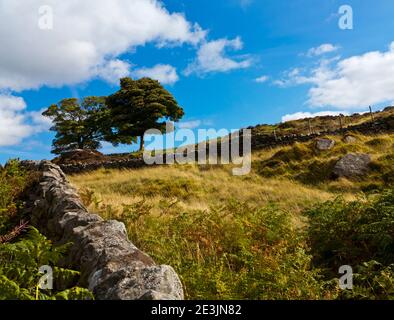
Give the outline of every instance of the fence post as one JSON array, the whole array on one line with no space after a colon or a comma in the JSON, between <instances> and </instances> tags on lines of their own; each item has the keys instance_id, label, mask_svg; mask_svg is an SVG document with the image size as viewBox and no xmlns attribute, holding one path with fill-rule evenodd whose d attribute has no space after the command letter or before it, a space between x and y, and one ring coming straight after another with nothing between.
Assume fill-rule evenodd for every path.
<instances>
[{"instance_id":1,"label":"fence post","mask_svg":"<svg viewBox=\"0 0 394 320\"><path fill-rule=\"evenodd\" d=\"M373 115L372 108L373 107L369 106L369 109L372 122L374 121L374 116Z\"/></svg>"},{"instance_id":2,"label":"fence post","mask_svg":"<svg viewBox=\"0 0 394 320\"><path fill-rule=\"evenodd\" d=\"M340 128L341 132L343 129L342 114L339 115Z\"/></svg>"}]
</instances>

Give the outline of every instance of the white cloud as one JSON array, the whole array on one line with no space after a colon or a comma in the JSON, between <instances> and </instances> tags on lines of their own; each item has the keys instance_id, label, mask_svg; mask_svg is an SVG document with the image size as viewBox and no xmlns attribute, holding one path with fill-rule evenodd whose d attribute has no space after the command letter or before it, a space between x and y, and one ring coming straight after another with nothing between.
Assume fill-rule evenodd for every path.
<instances>
[{"instance_id":1,"label":"white cloud","mask_svg":"<svg viewBox=\"0 0 394 320\"><path fill-rule=\"evenodd\" d=\"M320 116L337 116L341 114L346 115L350 114L349 113L345 111L323 111L314 113L308 112L299 112L292 114L286 114L286 115L282 117L282 122L286 122L296 120L310 118L312 118Z\"/></svg>"},{"instance_id":2,"label":"white cloud","mask_svg":"<svg viewBox=\"0 0 394 320\"><path fill-rule=\"evenodd\" d=\"M16 112L24 110L26 108L26 104L23 98L19 97L16 97L8 94L0 94L0 111L5 112Z\"/></svg>"},{"instance_id":3,"label":"white cloud","mask_svg":"<svg viewBox=\"0 0 394 320\"><path fill-rule=\"evenodd\" d=\"M335 62L339 60L339 57L335 57L331 59L324 59L320 60L317 66L312 68L311 70L307 70L298 68L291 69L290 71L286 72L283 78L279 80L274 81L274 85L275 84L281 87L287 87L296 85L309 84L314 84L321 83L325 81L328 81L331 77L335 76L334 72L330 69L330 65Z\"/></svg>"},{"instance_id":4,"label":"white cloud","mask_svg":"<svg viewBox=\"0 0 394 320\"><path fill-rule=\"evenodd\" d=\"M173 66L165 64L158 64L151 68L141 68L133 72L133 75L139 78L146 77L148 77L159 81L160 83L165 84L172 84L176 83L179 79L179 77L176 70Z\"/></svg>"},{"instance_id":5,"label":"white cloud","mask_svg":"<svg viewBox=\"0 0 394 320\"><path fill-rule=\"evenodd\" d=\"M193 73L202 74L214 72L226 72L232 70L246 68L250 67L252 63L251 59L247 57L226 57L226 49L239 50L243 49L243 44L239 36L236 38L231 40L225 39L220 39L203 43L197 53L197 59L186 68L185 75L189 75Z\"/></svg>"},{"instance_id":6,"label":"white cloud","mask_svg":"<svg viewBox=\"0 0 394 320\"><path fill-rule=\"evenodd\" d=\"M128 63L124 61L117 59L113 60L111 60L107 62L103 65L102 66L98 66L97 71L97 75L109 83L113 84L117 84L119 83L119 79L130 75L130 72L131 64Z\"/></svg>"},{"instance_id":7,"label":"white cloud","mask_svg":"<svg viewBox=\"0 0 394 320\"><path fill-rule=\"evenodd\" d=\"M336 51L340 48L339 47L329 43L324 43L326 44L323 44L318 47L315 47L308 50L307 56L311 56L309 57L315 56L319 56L328 53Z\"/></svg>"},{"instance_id":8,"label":"white cloud","mask_svg":"<svg viewBox=\"0 0 394 320\"><path fill-rule=\"evenodd\" d=\"M12 0L0 0L0 22L4 27L0 27L0 88L18 91L47 85L52 86L73 85L100 76L112 82L113 77L126 72L126 64L120 64L116 57L148 42L155 42L158 46L187 44L196 45L205 38L206 32L197 25L190 23L181 13L170 13L159 0L118 0L114 1L102 0L46 0L45 4L53 8L54 30L41 30L38 26L39 15L38 10L43 4L41 0L18 1Z\"/></svg>"},{"instance_id":9,"label":"white cloud","mask_svg":"<svg viewBox=\"0 0 394 320\"><path fill-rule=\"evenodd\" d=\"M309 76L303 75L303 71L299 68L294 68L290 70L286 72L285 71L283 78L278 80L273 81L274 84L278 86L283 88L292 86L297 85L309 83L313 83L313 78L310 74Z\"/></svg>"},{"instance_id":10,"label":"white cloud","mask_svg":"<svg viewBox=\"0 0 394 320\"><path fill-rule=\"evenodd\" d=\"M394 41L387 52L374 51L358 56L354 56L340 61L330 69L328 68L317 70L326 76L315 82L315 86L309 91L309 104L317 106L331 106L351 108L376 104L392 101L394 97Z\"/></svg>"},{"instance_id":11,"label":"white cloud","mask_svg":"<svg viewBox=\"0 0 394 320\"><path fill-rule=\"evenodd\" d=\"M32 135L49 129L51 125L51 121L41 115L42 111L26 112L26 104L23 98L7 94L0 94L0 146L11 146L19 143L24 139Z\"/></svg>"},{"instance_id":12,"label":"white cloud","mask_svg":"<svg viewBox=\"0 0 394 320\"><path fill-rule=\"evenodd\" d=\"M269 76L264 75L255 79L255 82L259 83L263 83L268 81L269 80Z\"/></svg>"},{"instance_id":13,"label":"white cloud","mask_svg":"<svg viewBox=\"0 0 394 320\"><path fill-rule=\"evenodd\" d=\"M31 125L35 133L43 132L44 131L48 131L53 125L53 124L50 118L43 116L42 113L46 110L45 108L38 111L36 111L28 112L28 116L31 120Z\"/></svg>"},{"instance_id":14,"label":"white cloud","mask_svg":"<svg viewBox=\"0 0 394 320\"><path fill-rule=\"evenodd\" d=\"M317 107L329 107L345 109L347 110L364 108L369 105L388 103L394 100L394 41L386 52L374 51L344 59L337 57L330 59L322 59L318 65L308 70L293 69L285 74L284 78L274 82L276 85L284 87L294 85L307 84L312 85L308 94L309 98L307 102L310 106Z\"/></svg>"},{"instance_id":15,"label":"white cloud","mask_svg":"<svg viewBox=\"0 0 394 320\"><path fill-rule=\"evenodd\" d=\"M191 129L198 128L203 123L199 120L193 120L191 121L186 121L178 123L177 125L179 129Z\"/></svg>"}]
</instances>

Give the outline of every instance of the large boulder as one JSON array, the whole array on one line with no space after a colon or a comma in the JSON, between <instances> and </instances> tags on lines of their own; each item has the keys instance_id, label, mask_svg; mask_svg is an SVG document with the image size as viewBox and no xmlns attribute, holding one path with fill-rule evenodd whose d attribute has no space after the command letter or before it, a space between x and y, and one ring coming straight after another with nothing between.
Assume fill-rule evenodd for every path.
<instances>
[{"instance_id":1,"label":"large boulder","mask_svg":"<svg viewBox=\"0 0 394 320\"><path fill-rule=\"evenodd\" d=\"M322 151L329 150L333 148L335 144L335 141L331 139L325 138L318 138L320 139L316 139L315 144L315 148L320 151Z\"/></svg>"},{"instance_id":2,"label":"large boulder","mask_svg":"<svg viewBox=\"0 0 394 320\"><path fill-rule=\"evenodd\" d=\"M333 170L333 175L336 177L345 177L349 178L362 176L367 173L369 169L369 165L371 161L371 157L367 154L354 153L350 153L341 158L336 164Z\"/></svg>"}]
</instances>

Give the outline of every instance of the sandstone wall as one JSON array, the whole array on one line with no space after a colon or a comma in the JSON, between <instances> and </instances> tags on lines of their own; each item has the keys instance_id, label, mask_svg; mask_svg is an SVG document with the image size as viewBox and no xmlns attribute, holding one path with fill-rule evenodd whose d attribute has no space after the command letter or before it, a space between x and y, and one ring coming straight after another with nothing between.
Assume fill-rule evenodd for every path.
<instances>
[{"instance_id":1,"label":"sandstone wall","mask_svg":"<svg viewBox=\"0 0 394 320\"><path fill-rule=\"evenodd\" d=\"M171 300L180 300L184 298L182 285L178 276L171 266L163 265L156 265L152 259L136 247L128 240L125 225L117 221L105 221L98 215L89 213L82 203L74 188L69 184L65 175L59 167L47 161L41 162L22 162L26 167L39 171L40 176L39 181L28 193L29 198L26 205L26 211L31 215L31 224L35 226L44 234L56 243L74 243L66 259L65 264L81 271L81 285L87 287L92 291L97 299L109 299L134 300L138 299Z\"/></svg>"}]
</instances>

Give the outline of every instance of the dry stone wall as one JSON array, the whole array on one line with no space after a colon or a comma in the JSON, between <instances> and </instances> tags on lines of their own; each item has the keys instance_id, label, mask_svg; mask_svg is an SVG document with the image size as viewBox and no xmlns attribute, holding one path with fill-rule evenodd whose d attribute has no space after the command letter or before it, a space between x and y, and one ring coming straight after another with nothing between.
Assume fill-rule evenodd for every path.
<instances>
[{"instance_id":1,"label":"dry stone wall","mask_svg":"<svg viewBox=\"0 0 394 320\"><path fill-rule=\"evenodd\" d=\"M353 133L357 133L365 135L372 135L384 133L394 132L394 116L389 117L372 122L366 122L359 125L350 126L346 128L335 130L328 131L305 135L292 135L278 136L263 134L261 135L252 133L252 149L258 149L271 148L283 145L289 145L298 142L306 142L317 138L322 136L329 135L345 135Z\"/></svg>"},{"instance_id":2,"label":"dry stone wall","mask_svg":"<svg viewBox=\"0 0 394 320\"><path fill-rule=\"evenodd\" d=\"M341 129L305 135L277 135L257 134L252 128L252 137L251 142L252 150L257 150L293 144L297 142L306 142L327 135L345 135L353 133L358 133L366 135L394 132L394 116L389 117L372 122L367 122L357 125ZM83 162L77 163L60 165L61 169L67 174L74 174L92 171L102 168L109 169L131 169L140 168L146 166L143 159L125 159L118 159L102 161ZM242 151L242 137L240 143L240 148ZM122 154L116 154L117 158ZM218 153L220 156L220 147ZM196 159L198 155L196 150ZM128 154L124 154L125 158Z\"/></svg>"},{"instance_id":3,"label":"dry stone wall","mask_svg":"<svg viewBox=\"0 0 394 320\"><path fill-rule=\"evenodd\" d=\"M115 220L105 221L98 215L89 213L83 204L75 189L71 186L62 170L56 165L47 161L40 162L23 162L22 164L30 169L37 170L40 176L39 180L28 193L26 208L27 213L31 216L31 224L35 226L50 239L59 244L72 243L71 249L64 262L68 266L81 271L80 285L87 287L92 291L97 299L109 299L132 300L142 299L165 300L180 300L184 298L182 285L178 276L171 266L163 265L156 265L152 259L129 241L124 224Z\"/></svg>"}]
</instances>

